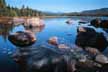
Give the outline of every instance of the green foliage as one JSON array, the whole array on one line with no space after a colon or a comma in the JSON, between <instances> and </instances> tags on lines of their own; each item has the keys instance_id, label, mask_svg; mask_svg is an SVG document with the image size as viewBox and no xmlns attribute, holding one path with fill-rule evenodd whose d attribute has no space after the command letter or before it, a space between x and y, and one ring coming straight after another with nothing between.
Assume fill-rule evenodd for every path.
<instances>
[{"instance_id":1,"label":"green foliage","mask_svg":"<svg viewBox=\"0 0 108 72\"><path fill-rule=\"evenodd\" d=\"M47 12L43 12L36 10L34 10L28 7L26 7L23 5L21 9L16 8L12 7L11 8L8 4L7 6L5 0L0 0L0 16L13 16L11 17L17 16L21 16L19 17L23 16L27 17L28 16L108 16L108 8L105 8L94 10L85 11L81 12L77 12L63 13L55 13Z\"/></svg>"},{"instance_id":2,"label":"green foliage","mask_svg":"<svg viewBox=\"0 0 108 72\"><path fill-rule=\"evenodd\" d=\"M17 16L34 16L41 15L41 12L36 10L34 10L28 7L26 7L23 5L21 9L16 8L12 7L8 6L10 5L7 6L5 0L0 0L0 16L12 16L10 17Z\"/></svg>"},{"instance_id":3,"label":"green foliage","mask_svg":"<svg viewBox=\"0 0 108 72\"><path fill-rule=\"evenodd\" d=\"M0 8L5 8L6 6L6 4L5 0L0 0Z\"/></svg>"}]
</instances>

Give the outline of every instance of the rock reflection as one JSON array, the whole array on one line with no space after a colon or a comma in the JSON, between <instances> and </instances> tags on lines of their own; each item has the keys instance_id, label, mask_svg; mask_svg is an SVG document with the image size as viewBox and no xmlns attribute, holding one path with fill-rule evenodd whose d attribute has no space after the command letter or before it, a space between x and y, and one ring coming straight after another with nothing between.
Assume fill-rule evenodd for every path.
<instances>
[{"instance_id":1,"label":"rock reflection","mask_svg":"<svg viewBox=\"0 0 108 72\"><path fill-rule=\"evenodd\" d=\"M4 40L6 40L8 36L10 31L12 31L13 27L13 26L14 25L10 24L6 23L8 24L0 23L0 35L3 36Z\"/></svg>"},{"instance_id":2,"label":"rock reflection","mask_svg":"<svg viewBox=\"0 0 108 72\"><path fill-rule=\"evenodd\" d=\"M32 27L32 28L29 26L24 26L25 30L28 30L34 33L37 33L42 31L43 30L45 26L37 27Z\"/></svg>"}]
</instances>

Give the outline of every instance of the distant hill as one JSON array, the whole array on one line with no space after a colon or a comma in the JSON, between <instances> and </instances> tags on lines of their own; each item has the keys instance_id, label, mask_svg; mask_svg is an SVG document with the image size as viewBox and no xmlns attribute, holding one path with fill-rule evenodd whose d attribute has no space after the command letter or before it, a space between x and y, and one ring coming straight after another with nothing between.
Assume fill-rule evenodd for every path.
<instances>
[{"instance_id":1,"label":"distant hill","mask_svg":"<svg viewBox=\"0 0 108 72\"><path fill-rule=\"evenodd\" d=\"M71 16L108 16L108 8L102 8L100 9L91 10L87 10L80 12L74 12L68 13L64 13L64 15Z\"/></svg>"},{"instance_id":2,"label":"distant hill","mask_svg":"<svg viewBox=\"0 0 108 72\"><path fill-rule=\"evenodd\" d=\"M92 10L82 11L81 14L86 15L101 15L108 16L108 8L100 8L102 9L98 9Z\"/></svg>"}]
</instances>

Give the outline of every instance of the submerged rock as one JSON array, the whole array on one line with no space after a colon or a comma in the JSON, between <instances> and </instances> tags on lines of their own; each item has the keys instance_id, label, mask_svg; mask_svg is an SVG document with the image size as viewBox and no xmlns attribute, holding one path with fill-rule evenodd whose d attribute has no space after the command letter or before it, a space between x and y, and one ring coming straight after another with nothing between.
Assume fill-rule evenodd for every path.
<instances>
[{"instance_id":1,"label":"submerged rock","mask_svg":"<svg viewBox=\"0 0 108 72\"><path fill-rule=\"evenodd\" d=\"M51 48L43 47L29 48L30 47L26 48L19 48L19 53L16 55L14 55L14 60L16 60L16 62L20 65L22 70L23 70L25 71L23 72L28 72L24 70L28 70L31 72L75 72L73 71L78 72L95 72L100 70L102 66L101 65L97 63L92 60L92 57L89 56L89 54L83 52L85 51L83 49L73 48L75 49L66 48L68 49L64 51L57 48L56 47L52 49ZM26 52L29 55L23 55L25 54L22 54Z\"/></svg>"},{"instance_id":2,"label":"submerged rock","mask_svg":"<svg viewBox=\"0 0 108 72\"><path fill-rule=\"evenodd\" d=\"M108 45L108 43L106 39L103 34L104 33L97 33L94 29L86 27L81 28L83 27L80 28L80 26L77 30L77 34L78 32L76 39L75 43L77 43L75 44L83 48L90 47L97 48L100 52L101 50L101 52L105 50L105 49Z\"/></svg>"},{"instance_id":3,"label":"submerged rock","mask_svg":"<svg viewBox=\"0 0 108 72\"><path fill-rule=\"evenodd\" d=\"M105 64L107 64L108 62L108 58L102 54L100 54L96 56L95 60L100 63Z\"/></svg>"},{"instance_id":4,"label":"submerged rock","mask_svg":"<svg viewBox=\"0 0 108 72\"><path fill-rule=\"evenodd\" d=\"M54 37L49 38L48 43L56 46L58 45L58 37L54 36Z\"/></svg>"},{"instance_id":5,"label":"submerged rock","mask_svg":"<svg viewBox=\"0 0 108 72\"><path fill-rule=\"evenodd\" d=\"M81 24L85 24L88 23L88 22L84 20L81 20L77 23Z\"/></svg>"},{"instance_id":6,"label":"submerged rock","mask_svg":"<svg viewBox=\"0 0 108 72\"><path fill-rule=\"evenodd\" d=\"M25 30L28 30L34 33L36 33L41 32L44 28L45 26L38 27L28 26L24 26Z\"/></svg>"},{"instance_id":7,"label":"submerged rock","mask_svg":"<svg viewBox=\"0 0 108 72\"><path fill-rule=\"evenodd\" d=\"M58 47L60 49L67 49L71 47L66 46L68 45L63 44L59 44Z\"/></svg>"},{"instance_id":8,"label":"submerged rock","mask_svg":"<svg viewBox=\"0 0 108 72\"><path fill-rule=\"evenodd\" d=\"M96 55L101 53L98 49L90 47L86 47L85 50L89 52L91 54Z\"/></svg>"},{"instance_id":9,"label":"submerged rock","mask_svg":"<svg viewBox=\"0 0 108 72\"><path fill-rule=\"evenodd\" d=\"M34 34L32 32L28 31L23 31L25 32L21 31L19 31L15 33L8 36L9 41L15 45L21 47L29 46L35 43L36 39Z\"/></svg>"},{"instance_id":10,"label":"submerged rock","mask_svg":"<svg viewBox=\"0 0 108 72\"><path fill-rule=\"evenodd\" d=\"M72 24L73 23L72 19L70 19L65 22L68 24Z\"/></svg>"}]
</instances>

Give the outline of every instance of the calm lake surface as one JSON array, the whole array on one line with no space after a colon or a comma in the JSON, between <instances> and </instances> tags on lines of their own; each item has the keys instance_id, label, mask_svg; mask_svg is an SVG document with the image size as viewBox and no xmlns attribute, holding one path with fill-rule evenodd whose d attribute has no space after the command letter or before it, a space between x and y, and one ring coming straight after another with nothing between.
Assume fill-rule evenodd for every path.
<instances>
[{"instance_id":1,"label":"calm lake surface","mask_svg":"<svg viewBox=\"0 0 108 72\"><path fill-rule=\"evenodd\" d=\"M87 26L90 23L85 24L81 24L79 25L78 21L79 22L81 20L91 21L89 20L96 18L94 17L73 17L71 18L72 20L72 24L67 24L66 21L70 18L48 18L44 19L45 23L45 27L41 28L36 28L30 29L26 28L25 29L23 25L13 26L6 26L2 24L0 24L0 72L14 72L18 71L17 68L17 66L11 57L12 54L16 52L17 48L17 47L13 45L13 44L8 41L8 35L17 31L21 31L28 30L32 31L35 35L37 39L36 43L32 46L35 47L37 47L41 45L44 45L48 47L49 46L47 42L49 38L53 36L57 36L59 40L60 45L61 43L66 44L71 47L72 45L73 47L76 37L77 31L76 31L78 26ZM97 28L96 31L100 32L104 32L105 34L106 35L108 34L106 33L100 28ZM108 19L108 17L99 17L103 19Z\"/></svg>"}]
</instances>

